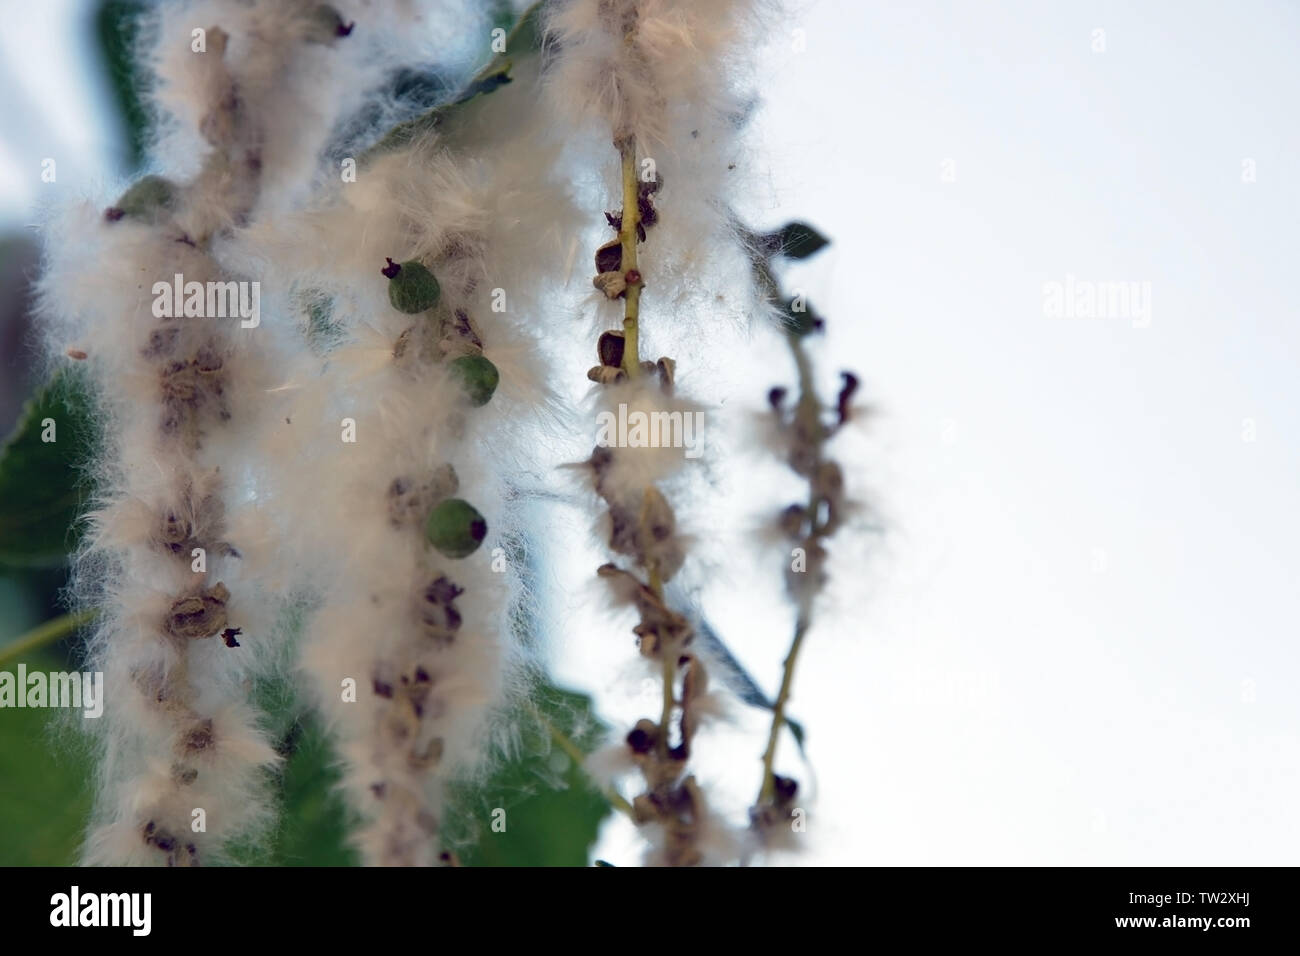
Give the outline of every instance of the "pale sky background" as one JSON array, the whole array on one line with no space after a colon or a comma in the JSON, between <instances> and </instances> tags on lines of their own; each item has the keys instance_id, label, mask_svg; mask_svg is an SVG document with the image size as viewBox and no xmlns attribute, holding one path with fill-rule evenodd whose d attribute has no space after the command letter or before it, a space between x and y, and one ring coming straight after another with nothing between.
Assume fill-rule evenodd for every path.
<instances>
[{"instance_id":1,"label":"pale sky background","mask_svg":"<svg viewBox=\"0 0 1300 956\"><path fill-rule=\"evenodd\" d=\"M1295 864L1300 856L1300 704L1296 692L1300 611L1300 331L1294 299L1299 215L1300 6L1269 2L820 2L778 22L791 41L773 44L760 135L780 205L770 219L807 218L834 239L833 248L792 276L831 321L817 357L827 373L852 367L879 413L847 459L850 488L866 491L886 530L837 555L831 608L808 641L792 711L807 726L816 786L783 743L783 763L811 789L808 862L858 864ZM59 157L59 187L114 175L121 150L86 37L73 29L78 2L1 3L0 224L31 222L43 156ZM743 660L774 691L788 623L744 588L717 587L705 604ZM1044 315L1043 282L1076 280L1150 282L1152 317L1144 329L1125 318L1063 319ZM637 678L630 641L559 641L556 672L596 693L611 716L637 716L639 704L608 699ZM722 794L753 790L763 720L742 712L737 731L703 743L698 759ZM615 862L634 862L627 831L612 824L596 852ZM1243 160L1253 160L1256 182L1243 182Z\"/></svg>"}]
</instances>

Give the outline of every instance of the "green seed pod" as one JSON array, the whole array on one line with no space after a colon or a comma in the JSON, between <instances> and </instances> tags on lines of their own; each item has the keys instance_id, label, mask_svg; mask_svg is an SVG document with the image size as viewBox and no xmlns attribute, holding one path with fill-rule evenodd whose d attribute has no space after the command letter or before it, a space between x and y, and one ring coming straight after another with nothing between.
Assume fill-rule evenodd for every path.
<instances>
[{"instance_id":1,"label":"green seed pod","mask_svg":"<svg viewBox=\"0 0 1300 956\"><path fill-rule=\"evenodd\" d=\"M495 365L483 355L472 354L459 357L451 363L452 372L460 381L471 404L476 407L484 406L491 398L499 382L499 373Z\"/></svg>"},{"instance_id":2,"label":"green seed pod","mask_svg":"<svg viewBox=\"0 0 1300 956\"><path fill-rule=\"evenodd\" d=\"M431 544L441 553L452 558L463 558L477 550L487 534L487 523L481 514L465 500L457 498L447 498L433 508L426 522L426 535Z\"/></svg>"},{"instance_id":3,"label":"green seed pod","mask_svg":"<svg viewBox=\"0 0 1300 956\"><path fill-rule=\"evenodd\" d=\"M167 179L153 174L142 178L130 187L107 212L107 216L112 222L126 215L150 223L156 223L165 217L173 207L176 197L176 187Z\"/></svg>"},{"instance_id":4,"label":"green seed pod","mask_svg":"<svg viewBox=\"0 0 1300 956\"><path fill-rule=\"evenodd\" d=\"M412 260L397 265L389 258L387 267L381 270L390 280L389 289L390 302L397 310L410 314L420 313L436 306L440 298L440 285L431 272L420 262Z\"/></svg>"}]
</instances>

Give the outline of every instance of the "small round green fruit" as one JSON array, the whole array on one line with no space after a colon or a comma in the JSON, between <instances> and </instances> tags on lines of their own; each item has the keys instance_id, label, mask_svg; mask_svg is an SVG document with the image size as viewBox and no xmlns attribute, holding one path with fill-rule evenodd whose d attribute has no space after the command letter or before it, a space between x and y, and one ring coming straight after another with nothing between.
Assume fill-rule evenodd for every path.
<instances>
[{"instance_id":1,"label":"small round green fruit","mask_svg":"<svg viewBox=\"0 0 1300 956\"><path fill-rule=\"evenodd\" d=\"M132 185L106 213L111 222L125 216L153 224L163 220L174 206L176 198L176 187L168 180L158 175L147 175Z\"/></svg>"},{"instance_id":2,"label":"small round green fruit","mask_svg":"<svg viewBox=\"0 0 1300 956\"><path fill-rule=\"evenodd\" d=\"M380 271L390 279L389 290L390 301L394 308L409 314L421 313L437 305L440 298L440 285L432 273L421 262L410 260L397 265L388 257L388 265Z\"/></svg>"},{"instance_id":3,"label":"small round green fruit","mask_svg":"<svg viewBox=\"0 0 1300 956\"><path fill-rule=\"evenodd\" d=\"M465 500L457 498L447 498L433 508L426 522L426 535L430 543L440 552L449 558L463 558L477 550L487 534L487 523L481 513Z\"/></svg>"},{"instance_id":4,"label":"small round green fruit","mask_svg":"<svg viewBox=\"0 0 1300 956\"><path fill-rule=\"evenodd\" d=\"M450 365L453 374L460 382L471 404L475 407L481 407L490 400L499 382L499 373L495 365L484 356L475 354L462 356L452 361Z\"/></svg>"}]
</instances>

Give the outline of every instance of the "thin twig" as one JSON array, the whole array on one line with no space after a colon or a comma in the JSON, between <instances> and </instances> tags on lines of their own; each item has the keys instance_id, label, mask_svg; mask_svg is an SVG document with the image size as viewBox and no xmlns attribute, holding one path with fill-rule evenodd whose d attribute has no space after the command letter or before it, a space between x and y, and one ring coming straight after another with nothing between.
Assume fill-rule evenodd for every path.
<instances>
[{"instance_id":1,"label":"thin twig","mask_svg":"<svg viewBox=\"0 0 1300 956\"><path fill-rule=\"evenodd\" d=\"M555 742L566 753L579 769L585 773L584 765L586 756L572 740L560 730L533 704L532 708L537 718L547 729ZM631 804L613 789L602 786L587 773L588 778L607 801L617 810L634 819L634 813Z\"/></svg>"},{"instance_id":2,"label":"thin twig","mask_svg":"<svg viewBox=\"0 0 1300 956\"><path fill-rule=\"evenodd\" d=\"M92 609L63 615L47 621L23 635L7 646L0 650L0 667L46 645L54 643L94 619L98 612Z\"/></svg>"},{"instance_id":3,"label":"thin twig","mask_svg":"<svg viewBox=\"0 0 1300 956\"><path fill-rule=\"evenodd\" d=\"M797 658L810 624L809 618L800 613L793 639L783 665L783 676L781 686L773 710L773 716L767 745L763 758L763 780L758 801L759 805L771 801L775 792L774 761L780 732L785 723L785 709L790 697Z\"/></svg>"},{"instance_id":4,"label":"thin twig","mask_svg":"<svg viewBox=\"0 0 1300 956\"><path fill-rule=\"evenodd\" d=\"M795 413L812 442L814 455L810 470L809 509L809 532L807 542L816 545L826 529L819 521L821 498L815 479L823 460L823 448L827 434L822 422L822 405L816 394L812 365L798 333L788 330L787 339L796 365L800 394ZM799 601L795 632L783 665L782 681L774 707L767 745L763 757L763 772L758 801L759 806L771 802L775 795L775 756L781 730L785 724L785 708L790 697L798 655L812 622L811 600ZM764 270L764 291L770 295L777 285L770 273Z\"/></svg>"}]
</instances>

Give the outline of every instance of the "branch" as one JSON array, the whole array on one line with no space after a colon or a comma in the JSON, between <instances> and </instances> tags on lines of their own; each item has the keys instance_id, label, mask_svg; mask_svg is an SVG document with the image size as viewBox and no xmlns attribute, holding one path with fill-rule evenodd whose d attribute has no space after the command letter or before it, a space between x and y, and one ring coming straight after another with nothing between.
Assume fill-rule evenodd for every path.
<instances>
[{"instance_id":1,"label":"branch","mask_svg":"<svg viewBox=\"0 0 1300 956\"><path fill-rule=\"evenodd\" d=\"M0 651L0 666L6 665L11 661L16 660L31 652L53 643L71 634L94 619L99 612L93 609L63 615L47 621L18 638Z\"/></svg>"}]
</instances>

